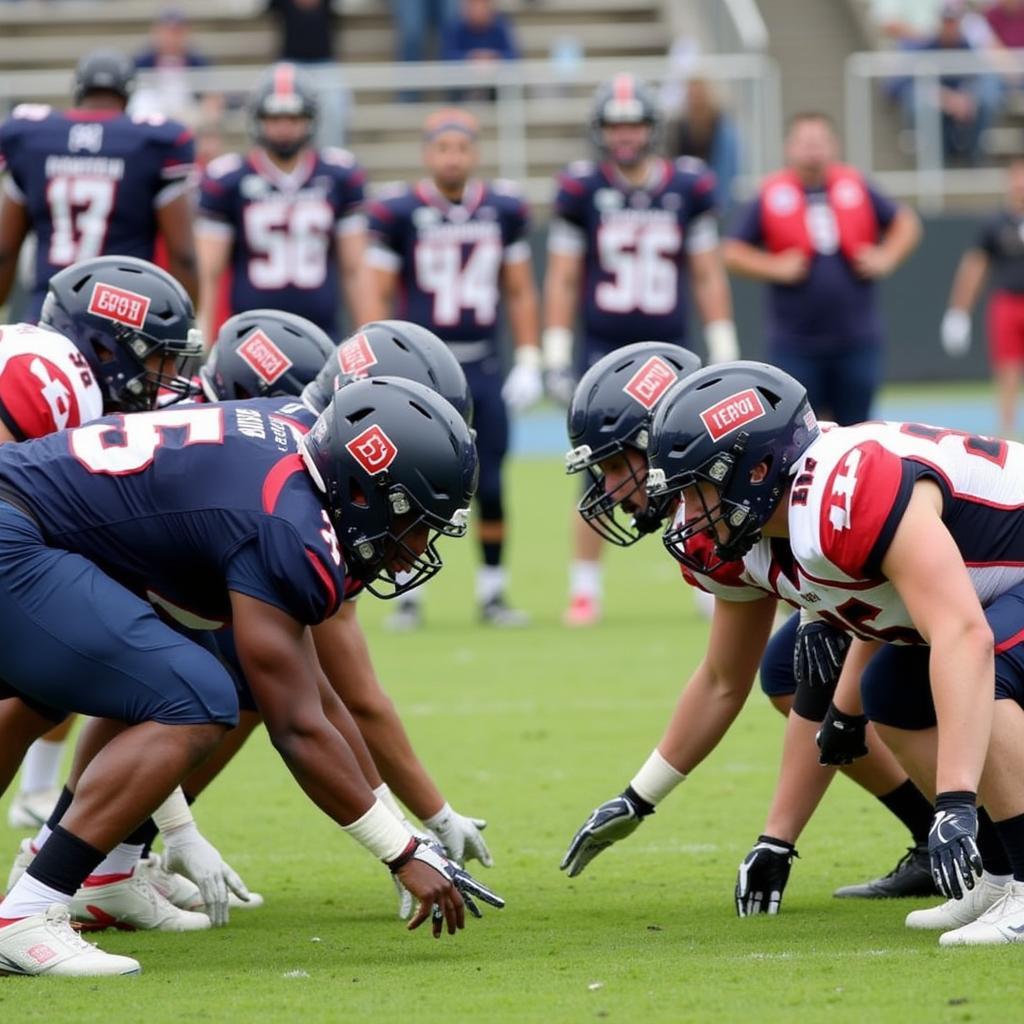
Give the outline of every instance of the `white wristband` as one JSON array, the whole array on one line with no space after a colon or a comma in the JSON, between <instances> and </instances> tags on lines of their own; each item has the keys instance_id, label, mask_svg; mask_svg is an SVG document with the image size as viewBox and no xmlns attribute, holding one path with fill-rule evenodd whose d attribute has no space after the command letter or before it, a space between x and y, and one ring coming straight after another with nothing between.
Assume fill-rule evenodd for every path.
<instances>
[{"instance_id":1,"label":"white wristband","mask_svg":"<svg viewBox=\"0 0 1024 1024\"><path fill-rule=\"evenodd\" d=\"M539 370L541 366L541 351L539 347L532 344L526 345L517 345L514 351L514 362L516 366L524 366L532 370Z\"/></svg>"},{"instance_id":2,"label":"white wristband","mask_svg":"<svg viewBox=\"0 0 1024 1024\"><path fill-rule=\"evenodd\" d=\"M342 826L343 830L363 845L376 857L386 863L393 861L404 852L413 837L407 828L396 819L393 814L379 798L366 813L354 822Z\"/></svg>"},{"instance_id":3,"label":"white wristband","mask_svg":"<svg viewBox=\"0 0 1024 1024\"><path fill-rule=\"evenodd\" d=\"M740 358L740 353L736 330L733 322L729 320L718 320L705 325L704 332L704 337L708 352L708 364L734 361Z\"/></svg>"},{"instance_id":4,"label":"white wristband","mask_svg":"<svg viewBox=\"0 0 1024 1024\"><path fill-rule=\"evenodd\" d=\"M404 823L406 817L389 787L386 783L381 783L381 785L373 789L374 794L385 806L397 820Z\"/></svg>"},{"instance_id":5,"label":"white wristband","mask_svg":"<svg viewBox=\"0 0 1024 1024\"><path fill-rule=\"evenodd\" d=\"M438 812L427 818L422 819L423 825L428 829L433 830L448 816L452 815L452 809L447 801Z\"/></svg>"},{"instance_id":6,"label":"white wristband","mask_svg":"<svg viewBox=\"0 0 1024 1024\"><path fill-rule=\"evenodd\" d=\"M159 830L165 837L169 833L186 825L194 823L194 818L181 788L177 787L167 799L152 813L152 818Z\"/></svg>"},{"instance_id":7,"label":"white wristband","mask_svg":"<svg viewBox=\"0 0 1024 1024\"><path fill-rule=\"evenodd\" d=\"M685 780L686 775L676 769L655 749L629 785L642 798L651 804L656 805L663 799L680 783Z\"/></svg>"},{"instance_id":8,"label":"white wristband","mask_svg":"<svg viewBox=\"0 0 1024 1024\"><path fill-rule=\"evenodd\" d=\"M572 364L573 334L570 328L553 326L545 329L542 336L543 361L547 370L556 372L568 369Z\"/></svg>"}]
</instances>

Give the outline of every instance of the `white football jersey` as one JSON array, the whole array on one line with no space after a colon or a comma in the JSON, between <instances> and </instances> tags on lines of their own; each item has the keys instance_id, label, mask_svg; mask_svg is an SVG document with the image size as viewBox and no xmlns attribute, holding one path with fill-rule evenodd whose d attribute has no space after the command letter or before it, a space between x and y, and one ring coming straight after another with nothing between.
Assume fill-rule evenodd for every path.
<instances>
[{"instance_id":1,"label":"white football jersey","mask_svg":"<svg viewBox=\"0 0 1024 1024\"><path fill-rule=\"evenodd\" d=\"M54 331L29 324L0 325L0 418L17 440L41 437L60 429L79 426L104 414L102 394L85 357L66 337Z\"/></svg>"}]
</instances>

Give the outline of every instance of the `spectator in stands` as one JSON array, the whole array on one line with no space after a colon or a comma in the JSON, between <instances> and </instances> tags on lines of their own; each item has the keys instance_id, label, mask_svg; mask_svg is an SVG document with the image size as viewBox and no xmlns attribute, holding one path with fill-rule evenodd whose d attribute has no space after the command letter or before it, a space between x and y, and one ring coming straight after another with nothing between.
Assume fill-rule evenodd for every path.
<instances>
[{"instance_id":1,"label":"spectator in stands","mask_svg":"<svg viewBox=\"0 0 1024 1024\"><path fill-rule=\"evenodd\" d=\"M191 27L184 11L177 7L167 7L159 12L151 28L151 46L134 57L137 70L154 73L149 84L137 90L132 103L132 113L156 113L193 124L199 117L209 120L218 117L223 105L222 96L214 93L200 94L189 82L188 69L209 67L209 60L191 45Z\"/></svg>"},{"instance_id":2,"label":"spectator in stands","mask_svg":"<svg viewBox=\"0 0 1024 1024\"><path fill-rule=\"evenodd\" d=\"M988 23L1000 43L1007 48L1024 48L1024 0L998 0L984 13Z\"/></svg>"},{"instance_id":3,"label":"spectator in stands","mask_svg":"<svg viewBox=\"0 0 1024 1024\"><path fill-rule=\"evenodd\" d=\"M872 0L871 15L881 34L901 48L915 48L934 36L946 0ZM972 10L965 9L961 21L961 29L975 47L987 47L991 41L991 32L986 24L984 15Z\"/></svg>"},{"instance_id":4,"label":"spectator in stands","mask_svg":"<svg viewBox=\"0 0 1024 1024\"><path fill-rule=\"evenodd\" d=\"M738 172L739 156L739 142L735 124L719 103L712 84L704 78L692 78L687 85L685 104L679 118L669 129L668 148L670 156L689 156L701 159L711 167L716 179L716 204L720 210L725 210L730 206L732 182Z\"/></svg>"},{"instance_id":5,"label":"spectator in stands","mask_svg":"<svg viewBox=\"0 0 1024 1024\"><path fill-rule=\"evenodd\" d=\"M340 69L336 63L335 36L340 24L339 5L333 0L267 0L265 11L276 21L279 31L278 59L307 68L310 80L317 94L318 112L316 146L321 147L343 145L350 101L349 92L342 80Z\"/></svg>"},{"instance_id":6,"label":"spectator in stands","mask_svg":"<svg viewBox=\"0 0 1024 1024\"><path fill-rule=\"evenodd\" d=\"M815 411L844 425L868 419L882 370L883 331L877 303L877 281L891 274L915 247L921 234L916 214L879 193L855 168L839 163L837 137L828 117L819 113L801 113L791 120L785 140L786 168L766 178L756 199L743 211L721 250L729 271L768 283L767 359L804 383Z\"/></svg>"},{"instance_id":7,"label":"spectator in stands","mask_svg":"<svg viewBox=\"0 0 1024 1024\"><path fill-rule=\"evenodd\" d=\"M432 34L440 41L445 27L456 15L459 0L392 0L392 7L397 33L397 44L398 58L403 61L421 61L428 57L427 42Z\"/></svg>"},{"instance_id":8,"label":"spectator in stands","mask_svg":"<svg viewBox=\"0 0 1024 1024\"><path fill-rule=\"evenodd\" d=\"M442 59L451 61L490 62L501 60L517 60L520 55L511 24L507 18L498 11L494 0L462 0L458 15L446 24L442 37Z\"/></svg>"}]
</instances>

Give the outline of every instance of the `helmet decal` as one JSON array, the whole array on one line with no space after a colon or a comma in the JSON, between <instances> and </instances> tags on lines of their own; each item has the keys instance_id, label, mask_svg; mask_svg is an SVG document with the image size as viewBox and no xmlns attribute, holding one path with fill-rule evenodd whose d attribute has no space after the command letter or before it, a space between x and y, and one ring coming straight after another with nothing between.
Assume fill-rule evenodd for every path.
<instances>
[{"instance_id":1,"label":"helmet decal","mask_svg":"<svg viewBox=\"0 0 1024 1024\"><path fill-rule=\"evenodd\" d=\"M292 367L293 362L273 341L262 329L258 328L249 334L237 350L238 354L267 385L273 384Z\"/></svg>"},{"instance_id":2,"label":"helmet decal","mask_svg":"<svg viewBox=\"0 0 1024 1024\"><path fill-rule=\"evenodd\" d=\"M660 356L651 356L630 379L622 390L647 410L651 410L665 392L678 379L676 371Z\"/></svg>"},{"instance_id":3,"label":"helmet decal","mask_svg":"<svg viewBox=\"0 0 1024 1024\"><path fill-rule=\"evenodd\" d=\"M152 300L147 296L97 280L93 287L88 306L88 312L136 329L142 329Z\"/></svg>"},{"instance_id":4,"label":"helmet decal","mask_svg":"<svg viewBox=\"0 0 1024 1024\"><path fill-rule=\"evenodd\" d=\"M398 448L379 425L372 424L344 446L360 466L370 474L377 474L387 469L398 455Z\"/></svg>"},{"instance_id":5,"label":"helmet decal","mask_svg":"<svg viewBox=\"0 0 1024 1024\"><path fill-rule=\"evenodd\" d=\"M699 414L708 434L714 441L718 441L729 434L752 422L765 416L766 410L761 398L754 389L748 388L721 400Z\"/></svg>"},{"instance_id":6,"label":"helmet decal","mask_svg":"<svg viewBox=\"0 0 1024 1024\"><path fill-rule=\"evenodd\" d=\"M352 336L339 347L337 354L338 361L342 374L357 376L365 375L368 368L377 364L378 360L365 333L360 332Z\"/></svg>"}]
</instances>

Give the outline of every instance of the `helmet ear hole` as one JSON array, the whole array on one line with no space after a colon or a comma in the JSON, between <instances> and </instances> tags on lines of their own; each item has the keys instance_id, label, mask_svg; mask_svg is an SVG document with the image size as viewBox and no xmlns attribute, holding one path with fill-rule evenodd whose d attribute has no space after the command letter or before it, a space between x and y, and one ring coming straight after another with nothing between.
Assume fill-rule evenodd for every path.
<instances>
[{"instance_id":1,"label":"helmet ear hole","mask_svg":"<svg viewBox=\"0 0 1024 1024\"><path fill-rule=\"evenodd\" d=\"M359 483L354 477L349 477L348 489L349 497L352 504L363 508L368 507L369 502L363 489Z\"/></svg>"}]
</instances>

